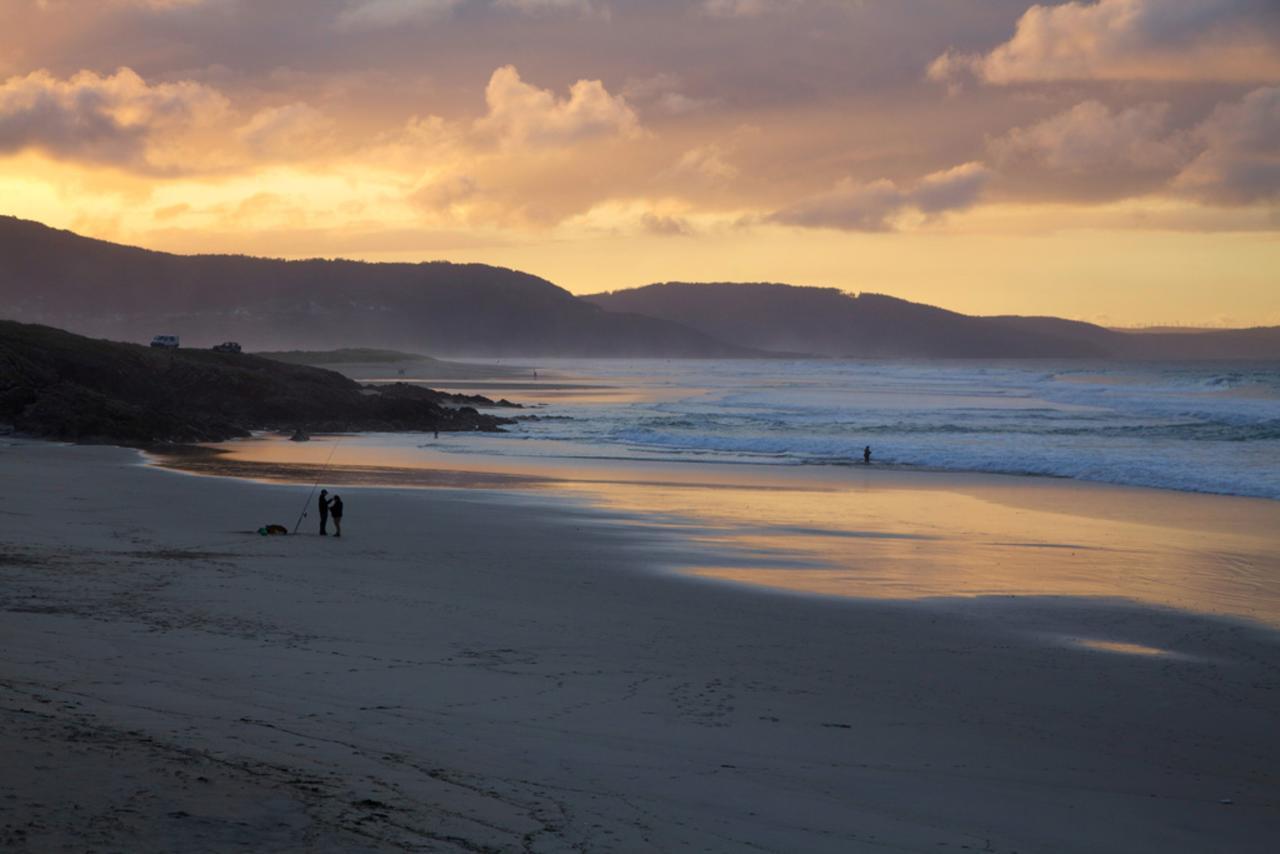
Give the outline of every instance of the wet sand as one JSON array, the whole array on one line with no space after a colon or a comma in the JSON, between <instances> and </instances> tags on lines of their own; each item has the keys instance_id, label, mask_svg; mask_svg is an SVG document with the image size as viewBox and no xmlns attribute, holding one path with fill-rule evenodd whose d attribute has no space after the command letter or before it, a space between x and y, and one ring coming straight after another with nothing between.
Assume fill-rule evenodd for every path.
<instances>
[{"instance_id":1,"label":"wet sand","mask_svg":"<svg viewBox=\"0 0 1280 854\"><path fill-rule=\"evenodd\" d=\"M382 444L376 438L328 436L301 444L268 437L155 457L160 464L197 474L257 478L261 481L328 484L549 490L646 526L663 526L704 548L705 557L676 567L680 572L781 590L858 598L909 599L966 596L1081 596L1128 599L1147 604L1252 620L1280 628L1280 503L1266 500L1194 494L1043 478L917 471L879 466L823 467L677 463L608 459L543 458L484 453L510 439L448 435L417 446Z\"/></svg>"},{"instance_id":2,"label":"wet sand","mask_svg":"<svg viewBox=\"0 0 1280 854\"><path fill-rule=\"evenodd\" d=\"M183 474L140 465L127 450L17 443L0 449L0 472L22 495L0 508L4 659L0 674L0 741L0 844L11 850L530 851L1270 851L1280 831L1279 635L1264 623L1091 595L933 596L877 599L776 592L696 577L708 568L778 569L779 545L809 541L802 530L761 532L771 543L745 542L732 521L783 491L639 484L648 496L597 484L519 490L340 487L348 509L345 537L260 537L247 532L268 521L292 525L307 488ZM885 547L867 566L888 566L920 546L917 568L951 561L971 570L1001 560L1000 574L1033 576L1059 548L1002 546L1005 523L1062 547L1111 538L1121 554L1145 535L1147 562L1196 551L1255 561L1275 538L1257 526L1267 503L1185 503L1054 482L989 486L981 498L959 478L860 486L861 519L834 537L832 519L854 512L822 490L795 506L827 540ZM957 496L956 514L910 530L893 514L903 492ZM691 516L676 497L709 502L708 492L737 497ZM653 500L665 502L666 514L642 512ZM1221 589L1198 592L1206 606Z\"/></svg>"}]
</instances>

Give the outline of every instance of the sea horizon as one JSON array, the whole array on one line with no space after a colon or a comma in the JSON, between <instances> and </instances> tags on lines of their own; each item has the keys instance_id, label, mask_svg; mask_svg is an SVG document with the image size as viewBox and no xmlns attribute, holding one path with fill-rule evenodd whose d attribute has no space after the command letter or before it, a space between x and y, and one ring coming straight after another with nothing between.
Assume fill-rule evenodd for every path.
<instances>
[{"instance_id":1,"label":"sea horizon","mask_svg":"<svg viewBox=\"0 0 1280 854\"><path fill-rule=\"evenodd\" d=\"M476 365L523 366L527 376L480 379L409 377L408 381L462 393L476 393L520 403L525 409L498 413L517 419L500 434L486 434L478 445L438 444L438 451L463 457L480 453L516 459L695 461L775 465L862 465L864 448L871 447L873 464L923 470L1055 477L1192 492L1280 499L1280 471L1268 463L1280 458L1280 362L1252 361L1135 362L1098 360L1044 360L634 359L506 359ZM407 378L366 371L351 374L362 382L404 382ZM390 447L425 445L409 434L378 439Z\"/></svg>"}]
</instances>

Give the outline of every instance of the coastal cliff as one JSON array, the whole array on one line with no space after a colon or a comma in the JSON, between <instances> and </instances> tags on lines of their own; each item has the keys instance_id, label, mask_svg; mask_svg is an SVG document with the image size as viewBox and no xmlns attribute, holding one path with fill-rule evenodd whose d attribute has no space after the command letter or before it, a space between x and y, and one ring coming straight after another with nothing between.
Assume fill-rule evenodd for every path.
<instances>
[{"instance_id":1,"label":"coastal cliff","mask_svg":"<svg viewBox=\"0 0 1280 854\"><path fill-rule=\"evenodd\" d=\"M198 350L164 350L92 339L49 327L0 321L0 423L18 433L43 438L135 444L224 440L248 435L253 430L323 431L374 430L496 431L507 419L479 412L475 407L501 405L479 396L455 396L410 384L364 386L333 371L278 362L254 356Z\"/></svg>"}]
</instances>

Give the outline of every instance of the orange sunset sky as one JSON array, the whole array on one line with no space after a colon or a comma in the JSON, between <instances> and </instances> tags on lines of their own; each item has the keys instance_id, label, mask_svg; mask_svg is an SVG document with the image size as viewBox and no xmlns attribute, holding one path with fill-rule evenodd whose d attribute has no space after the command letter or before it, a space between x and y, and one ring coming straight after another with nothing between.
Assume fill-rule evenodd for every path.
<instances>
[{"instance_id":1,"label":"orange sunset sky","mask_svg":"<svg viewBox=\"0 0 1280 854\"><path fill-rule=\"evenodd\" d=\"M1032 4L1022 0L0 0L0 211L110 240L179 252L233 252L288 257L480 261L528 270L580 294L669 280L770 280L882 292L973 313L1047 313L1113 324L1280 325L1280 3L1275 0L1125 0Z\"/></svg>"}]
</instances>

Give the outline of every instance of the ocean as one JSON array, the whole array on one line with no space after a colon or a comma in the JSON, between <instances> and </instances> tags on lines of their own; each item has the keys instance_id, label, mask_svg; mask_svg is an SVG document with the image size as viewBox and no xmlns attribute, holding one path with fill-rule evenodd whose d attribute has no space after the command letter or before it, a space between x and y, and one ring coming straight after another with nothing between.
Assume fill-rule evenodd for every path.
<instances>
[{"instance_id":1,"label":"ocean","mask_svg":"<svg viewBox=\"0 0 1280 854\"><path fill-rule=\"evenodd\" d=\"M1187 363L1183 364L766 360L543 360L536 363L538 378L519 383L471 384L470 390L523 402L528 408L508 435L438 448L449 453L551 458L721 462L803 466L861 465L863 448L870 445L874 464L920 469L1047 476L1176 490L1280 499L1280 363Z\"/></svg>"},{"instance_id":2,"label":"ocean","mask_svg":"<svg viewBox=\"0 0 1280 854\"><path fill-rule=\"evenodd\" d=\"M511 507L556 504L576 513L587 507L615 522L638 526L656 565L703 578L811 594L898 599L1041 596L1135 601L1280 626L1280 573L1274 531L1280 493L1280 365L837 361L537 360L506 377L477 380L411 378L427 385L511 400L524 408L494 410L517 419L502 433L371 433L325 436L304 443L268 435L220 444L215 457L170 459L166 464L195 473L254 477L297 484L300 504L311 485L499 489ZM1159 490L1061 488L1050 477ZM1007 478L952 476L950 472L1018 475ZM359 515L359 494L351 496L352 525ZM1214 493L1244 498L1214 498L1186 493ZM861 463L869 444L873 465Z\"/></svg>"}]
</instances>

